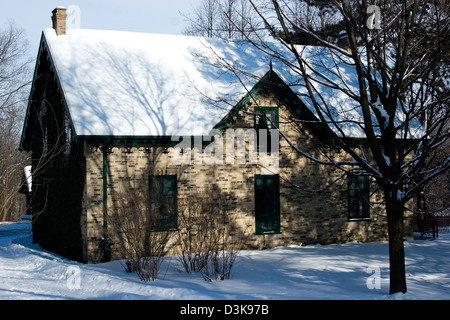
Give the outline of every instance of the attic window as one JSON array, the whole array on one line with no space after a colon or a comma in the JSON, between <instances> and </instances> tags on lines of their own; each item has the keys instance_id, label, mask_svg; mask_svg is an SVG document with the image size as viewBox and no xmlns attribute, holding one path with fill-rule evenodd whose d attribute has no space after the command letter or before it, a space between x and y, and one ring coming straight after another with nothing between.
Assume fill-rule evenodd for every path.
<instances>
[{"instance_id":1,"label":"attic window","mask_svg":"<svg viewBox=\"0 0 450 320\"><path fill-rule=\"evenodd\" d=\"M272 130L277 130L279 126L278 111L278 107L255 107L254 112L255 113L254 120L254 127L256 131L257 137L257 144L259 152L272 152Z\"/></svg>"}]
</instances>

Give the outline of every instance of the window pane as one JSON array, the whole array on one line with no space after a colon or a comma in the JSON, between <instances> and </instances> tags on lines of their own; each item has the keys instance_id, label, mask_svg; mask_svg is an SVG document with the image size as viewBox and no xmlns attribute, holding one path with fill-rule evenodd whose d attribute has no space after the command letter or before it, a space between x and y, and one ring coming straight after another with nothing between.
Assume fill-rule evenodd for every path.
<instances>
[{"instance_id":1,"label":"window pane","mask_svg":"<svg viewBox=\"0 0 450 320\"><path fill-rule=\"evenodd\" d=\"M277 122L276 115L276 110L272 109L270 109L265 111L266 115L267 118L265 119L267 124L268 129L273 129L275 128L273 124L277 125L276 122Z\"/></svg>"},{"instance_id":2,"label":"window pane","mask_svg":"<svg viewBox=\"0 0 450 320\"><path fill-rule=\"evenodd\" d=\"M367 176L357 175L348 175L348 215L349 219L355 219L370 218L369 193L369 180Z\"/></svg>"},{"instance_id":3,"label":"window pane","mask_svg":"<svg viewBox=\"0 0 450 320\"><path fill-rule=\"evenodd\" d=\"M177 177L168 175L166 176L158 176L151 178L150 185L152 208L152 224L156 230L165 230L172 229L177 227Z\"/></svg>"},{"instance_id":4,"label":"window pane","mask_svg":"<svg viewBox=\"0 0 450 320\"><path fill-rule=\"evenodd\" d=\"M278 127L278 108L274 107L255 107L254 109L255 117L254 122L254 126L257 135L257 139L258 151L263 152L271 152L271 136L270 129L275 129L275 127ZM261 134L260 130L264 130L266 131L264 135Z\"/></svg>"}]
</instances>

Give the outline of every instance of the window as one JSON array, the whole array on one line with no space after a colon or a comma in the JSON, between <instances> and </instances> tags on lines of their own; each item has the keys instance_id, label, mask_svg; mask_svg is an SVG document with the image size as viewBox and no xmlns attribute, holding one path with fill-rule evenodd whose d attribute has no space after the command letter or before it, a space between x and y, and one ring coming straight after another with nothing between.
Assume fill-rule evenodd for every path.
<instances>
[{"instance_id":1,"label":"window","mask_svg":"<svg viewBox=\"0 0 450 320\"><path fill-rule=\"evenodd\" d=\"M348 217L350 220L365 219L370 219L370 210L369 201L370 197L369 192L369 177L361 175L348 175Z\"/></svg>"},{"instance_id":2,"label":"window","mask_svg":"<svg viewBox=\"0 0 450 320\"><path fill-rule=\"evenodd\" d=\"M274 107L255 107L254 111L255 115L254 120L254 127L256 131L257 137L257 150L261 152L271 152L272 148L272 139L270 130L273 129L275 130L278 129L278 108Z\"/></svg>"},{"instance_id":3,"label":"window","mask_svg":"<svg viewBox=\"0 0 450 320\"><path fill-rule=\"evenodd\" d=\"M280 233L280 207L279 184L279 175L255 175L255 230L257 234Z\"/></svg>"},{"instance_id":4,"label":"window","mask_svg":"<svg viewBox=\"0 0 450 320\"><path fill-rule=\"evenodd\" d=\"M157 231L177 229L177 175L161 175L150 178L150 191L151 193L150 197L152 206L151 207L152 229Z\"/></svg>"}]
</instances>

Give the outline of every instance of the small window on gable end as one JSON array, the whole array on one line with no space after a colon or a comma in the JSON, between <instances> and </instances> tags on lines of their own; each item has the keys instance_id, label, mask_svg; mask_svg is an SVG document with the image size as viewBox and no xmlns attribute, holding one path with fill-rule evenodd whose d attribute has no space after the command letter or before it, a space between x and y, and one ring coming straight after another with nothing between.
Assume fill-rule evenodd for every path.
<instances>
[{"instance_id":1,"label":"small window on gable end","mask_svg":"<svg viewBox=\"0 0 450 320\"><path fill-rule=\"evenodd\" d=\"M369 180L369 176L349 174L348 179L348 220L365 220L370 219L370 203Z\"/></svg>"},{"instance_id":2,"label":"small window on gable end","mask_svg":"<svg viewBox=\"0 0 450 320\"><path fill-rule=\"evenodd\" d=\"M277 130L279 126L279 122L278 107L254 107L254 127L256 131L257 137L257 151L262 152L272 152L272 139L271 130Z\"/></svg>"},{"instance_id":3,"label":"small window on gable end","mask_svg":"<svg viewBox=\"0 0 450 320\"><path fill-rule=\"evenodd\" d=\"M177 230L177 175L159 175L150 177L150 190L151 212L151 229L155 231Z\"/></svg>"}]
</instances>

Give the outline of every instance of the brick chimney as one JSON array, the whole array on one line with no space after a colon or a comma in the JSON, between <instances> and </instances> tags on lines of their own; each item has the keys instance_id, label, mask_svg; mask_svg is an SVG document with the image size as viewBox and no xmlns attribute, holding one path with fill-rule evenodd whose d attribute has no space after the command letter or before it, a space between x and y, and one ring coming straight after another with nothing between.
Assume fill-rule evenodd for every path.
<instances>
[{"instance_id":1,"label":"brick chimney","mask_svg":"<svg viewBox=\"0 0 450 320\"><path fill-rule=\"evenodd\" d=\"M57 35L66 35L66 16L67 18L66 8L62 7L57 7L51 12L53 13L52 17L53 27L55 30Z\"/></svg>"}]
</instances>

